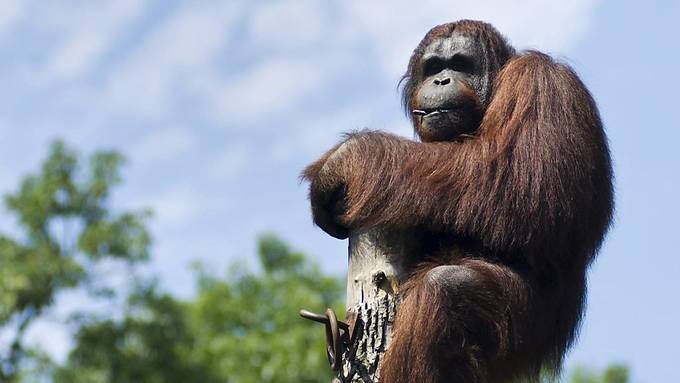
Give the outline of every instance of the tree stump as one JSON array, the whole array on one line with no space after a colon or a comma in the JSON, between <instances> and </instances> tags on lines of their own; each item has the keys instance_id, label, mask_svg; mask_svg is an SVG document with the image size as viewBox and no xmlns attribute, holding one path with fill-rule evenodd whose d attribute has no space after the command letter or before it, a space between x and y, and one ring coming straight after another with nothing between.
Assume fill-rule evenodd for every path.
<instances>
[{"instance_id":1,"label":"tree stump","mask_svg":"<svg viewBox=\"0 0 680 383\"><path fill-rule=\"evenodd\" d=\"M374 229L350 233L349 241L349 263L347 280L346 319L350 326L349 333L353 335L349 345L343 352L341 365L334 382L347 383L376 383L379 379L379 369L382 358L390 343L393 325L399 302L399 287L408 275L408 244L415 241L409 241L408 233Z\"/></svg>"}]
</instances>

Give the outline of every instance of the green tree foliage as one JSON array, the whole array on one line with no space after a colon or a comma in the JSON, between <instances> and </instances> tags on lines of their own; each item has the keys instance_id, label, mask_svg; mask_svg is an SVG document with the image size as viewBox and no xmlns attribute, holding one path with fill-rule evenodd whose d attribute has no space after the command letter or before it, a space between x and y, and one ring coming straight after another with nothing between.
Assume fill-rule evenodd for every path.
<instances>
[{"instance_id":1,"label":"green tree foliage","mask_svg":"<svg viewBox=\"0 0 680 383\"><path fill-rule=\"evenodd\" d=\"M165 294L159 293L154 285L140 286L129 296L125 317L120 321L91 319L80 327L75 337L76 346L70 353L67 364L53 369L53 382L69 383L147 382L152 383L179 382L210 382L209 372L191 354L196 341L187 322L186 305Z\"/></svg>"},{"instance_id":2,"label":"green tree foliage","mask_svg":"<svg viewBox=\"0 0 680 383\"><path fill-rule=\"evenodd\" d=\"M59 141L52 145L50 153L39 171L24 178L18 190L5 197L6 210L16 219L18 231L12 235L0 233L0 322L0 329L13 337L8 347L0 348L0 383L17 381L21 365L28 351L24 343L24 335L30 325L50 308L57 293L87 283L95 293L97 288L91 272L94 265L103 260L108 259L136 262L147 258L150 238L144 224L147 212L125 212L114 215L109 207L110 191L121 182L119 169L123 161L121 156L113 152L98 152L89 157L89 164L83 165L76 154Z\"/></svg>"},{"instance_id":3,"label":"green tree foliage","mask_svg":"<svg viewBox=\"0 0 680 383\"><path fill-rule=\"evenodd\" d=\"M342 282L336 278L325 276L299 252L292 251L284 242L269 234L259 239L259 272L254 272L241 265L234 264L224 279L199 270L197 295L189 301L180 301L160 292L152 286L139 288L130 298L126 315L121 321L95 320L82 326L76 336L76 345L64 366L56 369L55 382L71 383L176 382L189 383L319 382L330 381L331 376L324 353L325 340L322 326L301 319L296 312L303 307L321 311L327 307L342 308Z\"/></svg>"},{"instance_id":4,"label":"green tree foliage","mask_svg":"<svg viewBox=\"0 0 680 383\"><path fill-rule=\"evenodd\" d=\"M619 363L610 364L610 365L601 373L591 368L580 366L576 367L567 377L569 378L557 376L549 371L544 371L540 380L541 383L558 383L562 382L569 383L629 383L629 369L626 365ZM516 383L530 383L523 380L521 380Z\"/></svg>"},{"instance_id":5,"label":"green tree foliage","mask_svg":"<svg viewBox=\"0 0 680 383\"><path fill-rule=\"evenodd\" d=\"M570 383L629 383L629 368L622 364L612 364L607 367L603 373L598 373L592 370L580 367L575 369L571 376Z\"/></svg>"}]
</instances>

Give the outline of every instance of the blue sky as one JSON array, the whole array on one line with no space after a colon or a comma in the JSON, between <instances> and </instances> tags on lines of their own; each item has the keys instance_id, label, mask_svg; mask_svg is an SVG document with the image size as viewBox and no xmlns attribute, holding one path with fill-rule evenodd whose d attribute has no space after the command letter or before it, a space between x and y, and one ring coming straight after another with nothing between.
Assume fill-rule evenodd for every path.
<instances>
[{"instance_id":1,"label":"blue sky","mask_svg":"<svg viewBox=\"0 0 680 383\"><path fill-rule=\"evenodd\" d=\"M462 18L489 20L519 48L538 48L568 62L579 72L597 100L609 137L616 170L617 210L615 225L590 274L588 308L579 343L570 354L567 367L582 362L599 368L611 361L630 362L636 382L680 381L677 367L680 317L680 253L678 249L680 108L678 101L680 58L677 24L680 14L680 1L506 1L347 1L193 1L129 0L93 2L3 0L0 15L0 193L14 190L21 175L36 168L51 139L60 137L86 153L97 148L116 148L131 160L125 170L125 183L115 197L115 206L122 208L152 207L157 213L152 225L155 241L151 271L158 273L167 289L186 297L194 291L188 265L196 259L219 271L232 260L253 258L256 234L271 230L317 258L326 271L341 274L346 270L346 242L332 239L311 224L305 188L297 179L300 170L338 140L341 132L366 127L413 136L401 109L396 85L414 46L432 25ZM70 346L66 329L45 320L32 329L32 339L60 358ZM83 302L75 295L63 297L54 317ZM2 214L0 230L14 231L14 221Z\"/></svg>"}]
</instances>

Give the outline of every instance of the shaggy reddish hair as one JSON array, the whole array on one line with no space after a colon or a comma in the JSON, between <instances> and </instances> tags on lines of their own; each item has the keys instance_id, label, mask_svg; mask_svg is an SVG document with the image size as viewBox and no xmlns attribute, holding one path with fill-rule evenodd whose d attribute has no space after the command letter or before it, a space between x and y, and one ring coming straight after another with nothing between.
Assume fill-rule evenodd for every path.
<instances>
[{"instance_id":1,"label":"shaggy reddish hair","mask_svg":"<svg viewBox=\"0 0 680 383\"><path fill-rule=\"evenodd\" d=\"M398 312L392 340L381 366L381 383L487 382L507 382L519 376L536 380L542 367L558 369L566 350L574 339L583 310L587 268L597 252L610 223L613 209L612 172L607 142L594 100L572 69L537 51L517 55L500 34L488 24L470 21L441 25L430 31L412 55L404 84L405 103L408 107L421 78L416 65L424 48L436 37L448 36L459 27L484 46L488 71L494 71L489 100L481 100L484 115L475 137L454 142L418 142L379 132L367 131L354 133L305 170L302 176L311 182L310 195L315 222L334 237L346 237L349 229L377 227L416 233L421 240L410 258L413 272L404 285L403 299Z\"/></svg>"}]
</instances>

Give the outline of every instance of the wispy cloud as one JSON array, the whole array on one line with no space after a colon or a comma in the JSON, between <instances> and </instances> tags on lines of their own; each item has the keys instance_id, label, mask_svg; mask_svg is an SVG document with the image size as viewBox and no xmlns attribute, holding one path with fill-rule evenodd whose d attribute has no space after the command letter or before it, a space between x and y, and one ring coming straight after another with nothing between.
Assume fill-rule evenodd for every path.
<instances>
[{"instance_id":1,"label":"wispy cloud","mask_svg":"<svg viewBox=\"0 0 680 383\"><path fill-rule=\"evenodd\" d=\"M247 26L247 33L250 39L249 44L253 43L256 47L288 53L297 49L307 49L313 46L317 46L330 39L328 23L331 17L331 10L321 2L314 0L303 0L294 2L262 2L257 5Z\"/></svg>"},{"instance_id":2,"label":"wispy cloud","mask_svg":"<svg viewBox=\"0 0 680 383\"><path fill-rule=\"evenodd\" d=\"M367 71L396 83L412 50L425 32L434 25L461 18L473 18L486 20L494 24L519 47L530 47L559 52L569 48L587 29L589 16L597 0L584 0L557 4L536 0L513 4L500 0L487 2L461 1L451 8L436 0L427 0L415 6L407 0L386 1L348 1L335 4L333 12L315 2L302 2L284 6L280 3L261 4L255 12L237 49L253 49L267 53L266 60L254 61L255 66L235 67L225 82L214 81L212 89L205 87L206 91L217 94L214 112L216 119L237 127L241 122L254 123L267 121L276 112L285 113L299 108L304 96L319 94L328 90L327 85L343 71Z\"/></svg>"},{"instance_id":3,"label":"wispy cloud","mask_svg":"<svg viewBox=\"0 0 680 383\"><path fill-rule=\"evenodd\" d=\"M306 59L275 57L256 65L255 68L244 71L238 75L231 76L216 89L214 97L210 97L214 102L212 112L217 123L226 123L229 128L237 128L245 124L269 121L274 121L273 117L301 107L301 100L323 86L328 74L328 69L333 65Z\"/></svg>"},{"instance_id":4,"label":"wispy cloud","mask_svg":"<svg viewBox=\"0 0 680 383\"><path fill-rule=\"evenodd\" d=\"M45 22L46 26L57 38L57 42L48 54L42 73L42 80L49 83L56 81L73 79L84 75L101 59L103 55L111 50L113 45L143 11L145 3L143 0L122 0L108 3L69 3L65 4L47 3L38 7L39 17Z\"/></svg>"},{"instance_id":5,"label":"wispy cloud","mask_svg":"<svg viewBox=\"0 0 680 383\"><path fill-rule=\"evenodd\" d=\"M75 93L96 100L104 113L118 115L125 114L160 121L172 114L178 104L191 100L197 103L198 109L216 124L232 129L250 126L298 109L305 99L327 92L328 81L347 71L371 73L386 81L397 81L412 50L427 29L436 24L462 18L477 18L492 22L517 45L559 52L570 47L587 29L590 12L598 0L581 0L558 3L536 0L514 3L498 0L483 2L470 0L460 1L453 7L436 0L424 0L416 6L408 0L344 1L324 5L316 1L258 3L248 6L242 1L219 3L181 3L150 28L140 28L133 37L126 34L129 26L143 19L145 12L154 12L143 0L126 0L81 8L72 6L58 12L51 5L43 13L47 24L57 31L59 38L46 59L42 74L32 81L52 81L81 78L105 55L118 48L117 58L103 74L104 81L80 84L83 90Z\"/></svg>"},{"instance_id":6,"label":"wispy cloud","mask_svg":"<svg viewBox=\"0 0 680 383\"><path fill-rule=\"evenodd\" d=\"M0 12L0 37L9 31L16 23L20 21L21 17L25 14L26 5L24 1L20 0L5 0L2 5L2 9Z\"/></svg>"},{"instance_id":7,"label":"wispy cloud","mask_svg":"<svg viewBox=\"0 0 680 383\"><path fill-rule=\"evenodd\" d=\"M131 147L129 155L135 162L144 166L152 166L157 165L159 161L163 161L189 153L198 145L197 131L186 128L173 127L154 129Z\"/></svg>"},{"instance_id":8,"label":"wispy cloud","mask_svg":"<svg viewBox=\"0 0 680 383\"><path fill-rule=\"evenodd\" d=\"M173 185L173 187L165 190L158 190L151 195L141 197L138 206L147 206L152 208L155 213L155 220L164 228L174 228L185 225L193 221L200 213L208 208L205 204L205 199L197 189L190 185Z\"/></svg>"},{"instance_id":9,"label":"wispy cloud","mask_svg":"<svg viewBox=\"0 0 680 383\"><path fill-rule=\"evenodd\" d=\"M379 53L375 56L380 58L381 65L389 76L397 76L402 73L406 60L417 43L427 30L435 25L459 19L477 19L490 22L520 47L530 46L551 51L561 51L567 49L580 38L587 28L593 6L597 4L599 0L580 0L569 2L554 2L539 0L512 2L501 0L484 1L468 0L458 1L454 4L435 0L422 0L416 4L407 0L381 0L372 2L358 1L351 1L341 8L342 24L347 26L345 33L349 39L356 41L365 41Z\"/></svg>"},{"instance_id":10,"label":"wispy cloud","mask_svg":"<svg viewBox=\"0 0 680 383\"><path fill-rule=\"evenodd\" d=\"M150 118L161 118L167 113L171 111L173 98L180 99L184 96L190 96L195 82L199 81L205 74L220 70L216 57L227 48L236 19L241 12L239 2L229 2L209 8L206 4L185 3L178 8L146 36L141 36L141 43L135 46L125 59L122 64L114 68L108 77L102 96L117 113L133 113Z\"/></svg>"},{"instance_id":11,"label":"wispy cloud","mask_svg":"<svg viewBox=\"0 0 680 383\"><path fill-rule=\"evenodd\" d=\"M252 150L245 144L228 144L215 155L211 159L206 165L206 175L208 179L223 181L233 181L238 177L243 174L244 170L248 168L251 157Z\"/></svg>"}]
</instances>

